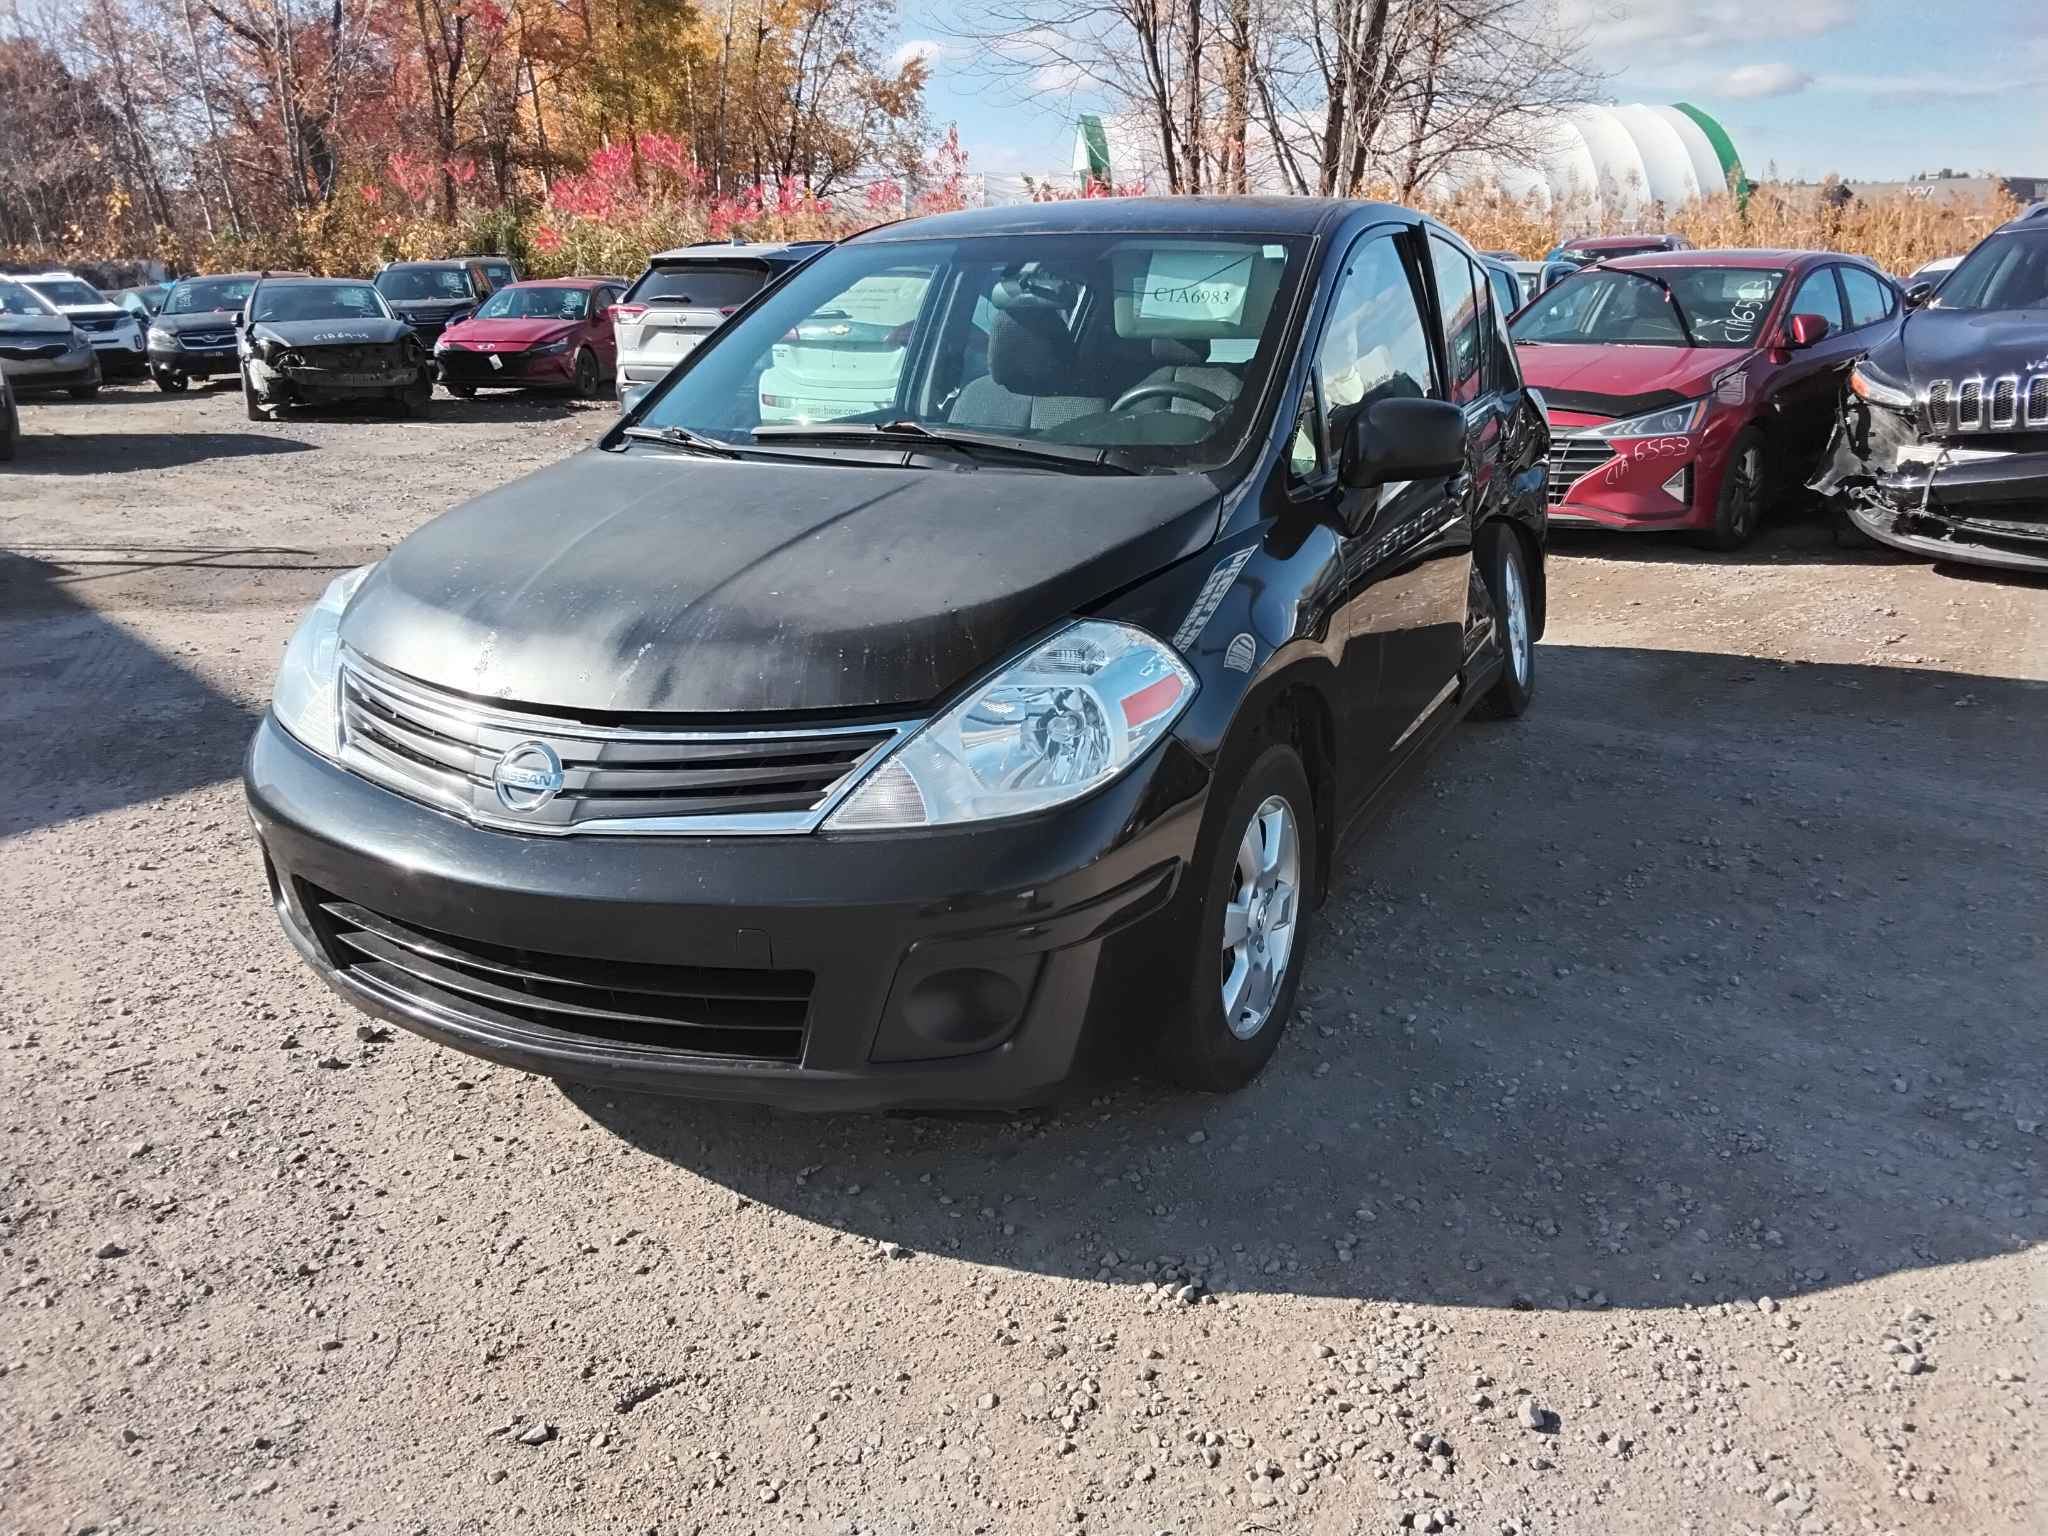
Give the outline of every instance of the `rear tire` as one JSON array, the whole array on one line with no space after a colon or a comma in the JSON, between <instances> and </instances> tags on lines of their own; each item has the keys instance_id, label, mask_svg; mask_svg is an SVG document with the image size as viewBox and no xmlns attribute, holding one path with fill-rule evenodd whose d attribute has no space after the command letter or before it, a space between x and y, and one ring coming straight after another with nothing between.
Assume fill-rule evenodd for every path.
<instances>
[{"instance_id":1,"label":"rear tire","mask_svg":"<svg viewBox=\"0 0 2048 1536\"><path fill-rule=\"evenodd\" d=\"M1307 909L1317 888L1319 839L1313 798L1303 765L1293 746L1275 743L1260 750L1198 846L1203 849L1191 874L1195 951L1189 982L1162 1027L1156 1059L1160 1073L1186 1087L1213 1092L1233 1091L1248 1084L1269 1061L1290 1018L1305 961Z\"/></svg>"},{"instance_id":2,"label":"rear tire","mask_svg":"<svg viewBox=\"0 0 2048 1536\"><path fill-rule=\"evenodd\" d=\"M1498 679L1473 709L1473 713L1490 718L1517 718L1525 712L1532 698L1534 685L1534 613L1531 584L1521 540L1512 530L1497 524L1490 527L1479 553L1480 572L1493 606L1503 663Z\"/></svg>"},{"instance_id":3,"label":"rear tire","mask_svg":"<svg viewBox=\"0 0 2048 1536\"><path fill-rule=\"evenodd\" d=\"M1716 504L1714 526L1698 535L1702 546L1721 552L1731 552L1746 546L1757 532L1763 516L1770 473L1768 445L1762 432L1753 426L1742 429L1731 446Z\"/></svg>"}]
</instances>

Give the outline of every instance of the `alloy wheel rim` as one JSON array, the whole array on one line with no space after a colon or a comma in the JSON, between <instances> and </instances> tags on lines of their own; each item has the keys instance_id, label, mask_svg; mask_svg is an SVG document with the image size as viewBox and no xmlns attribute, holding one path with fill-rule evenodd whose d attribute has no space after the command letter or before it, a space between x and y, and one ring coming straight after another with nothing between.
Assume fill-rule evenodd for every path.
<instances>
[{"instance_id":1,"label":"alloy wheel rim","mask_svg":"<svg viewBox=\"0 0 2048 1536\"><path fill-rule=\"evenodd\" d=\"M1298 821L1291 805L1282 795L1268 796L1251 815L1238 843L1231 895L1223 913L1221 997L1225 1019L1232 1034L1241 1040L1255 1037L1271 1019L1291 957L1299 915L1300 846Z\"/></svg>"},{"instance_id":2,"label":"alloy wheel rim","mask_svg":"<svg viewBox=\"0 0 2048 1536\"><path fill-rule=\"evenodd\" d=\"M1517 559L1510 553L1503 561L1503 592L1510 662L1517 684L1525 687L1529 679L1531 662L1530 645L1530 629L1526 596Z\"/></svg>"}]
</instances>

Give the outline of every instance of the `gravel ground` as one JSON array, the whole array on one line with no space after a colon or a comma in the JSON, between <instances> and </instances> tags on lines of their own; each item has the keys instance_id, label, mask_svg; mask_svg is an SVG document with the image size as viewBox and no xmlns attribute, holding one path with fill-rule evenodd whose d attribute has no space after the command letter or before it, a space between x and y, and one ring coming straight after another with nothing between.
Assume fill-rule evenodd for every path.
<instances>
[{"instance_id":1,"label":"gravel ground","mask_svg":"<svg viewBox=\"0 0 2048 1536\"><path fill-rule=\"evenodd\" d=\"M233 773L292 622L332 573L374 556L443 506L590 441L610 408L528 399L440 400L424 424L363 414L246 424L235 396L124 389L92 405L29 404L21 459L0 477L0 733L14 762L0 807L0 1261L0 1529L12 1531L839 1532L2037 1532L2044 1528L2040 1393L2048 1293L2043 997L2048 997L2048 588L1836 549L1823 524L1795 522L1733 560L1662 542L1578 538L1558 549L1536 707L1516 725L1469 725L1355 845L1317 929L1301 1017L1261 1082L1227 1100L1119 1083L1058 1113L1014 1118L802 1118L565 1088L363 1026L296 962L271 917Z\"/></svg>"}]
</instances>

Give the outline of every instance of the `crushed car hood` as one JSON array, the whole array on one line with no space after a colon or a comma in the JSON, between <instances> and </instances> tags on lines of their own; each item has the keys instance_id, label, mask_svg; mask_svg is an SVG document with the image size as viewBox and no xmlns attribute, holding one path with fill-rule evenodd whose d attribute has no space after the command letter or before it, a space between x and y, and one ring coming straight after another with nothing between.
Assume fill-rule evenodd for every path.
<instances>
[{"instance_id":1,"label":"crushed car hood","mask_svg":"<svg viewBox=\"0 0 2048 1536\"><path fill-rule=\"evenodd\" d=\"M343 643L390 669L463 693L583 714L826 711L924 704L1012 653L1041 630L1207 545L1217 529L1218 490L1201 475L1101 476L703 459L641 447L622 454L592 449L469 502L413 533L368 577L342 619Z\"/></svg>"},{"instance_id":2,"label":"crushed car hood","mask_svg":"<svg viewBox=\"0 0 2048 1536\"><path fill-rule=\"evenodd\" d=\"M1715 347L1618 346L1558 344L1525 344L1516 349L1525 384L1539 390L1553 409L1617 418L1667 406L1705 394L1712 376L1750 354L1746 349Z\"/></svg>"},{"instance_id":3,"label":"crushed car hood","mask_svg":"<svg viewBox=\"0 0 2048 1536\"><path fill-rule=\"evenodd\" d=\"M262 322L254 327L253 334L257 339L273 340L286 346L299 348L332 345L358 345L391 343L409 335L411 330L404 322L379 318L367 320L336 318L283 322Z\"/></svg>"},{"instance_id":4,"label":"crushed car hood","mask_svg":"<svg viewBox=\"0 0 2048 1536\"><path fill-rule=\"evenodd\" d=\"M1922 387L1931 379L1979 377L1990 378L2003 374L2028 375L2048 370L2048 310L1962 311L1934 307L1909 312L1887 339L1872 347L1872 358L1886 373Z\"/></svg>"}]
</instances>

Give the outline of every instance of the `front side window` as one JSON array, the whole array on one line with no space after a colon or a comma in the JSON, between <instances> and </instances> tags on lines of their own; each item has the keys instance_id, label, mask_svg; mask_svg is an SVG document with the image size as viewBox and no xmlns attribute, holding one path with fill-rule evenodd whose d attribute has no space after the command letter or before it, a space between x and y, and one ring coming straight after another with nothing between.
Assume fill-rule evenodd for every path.
<instances>
[{"instance_id":1,"label":"front side window","mask_svg":"<svg viewBox=\"0 0 2048 1536\"><path fill-rule=\"evenodd\" d=\"M240 309L257 283L255 278L243 279L204 279L181 282L171 292L164 306L164 313L174 315L206 313Z\"/></svg>"},{"instance_id":2,"label":"front side window","mask_svg":"<svg viewBox=\"0 0 2048 1536\"><path fill-rule=\"evenodd\" d=\"M1788 318L1802 314L1817 315L1826 320L1832 330L1838 331L1847 328L1832 267L1821 267L1808 275L1795 291L1786 314Z\"/></svg>"},{"instance_id":3,"label":"front side window","mask_svg":"<svg viewBox=\"0 0 2048 1536\"><path fill-rule=\"evenodd\" d=\"M1429 338L1416 279L1397 231L1370 236L1353 254L1335 296L1317 356L1317 371L1325 413L1325 441L1336 448L1361 410L1382 398L1425 398L1432 393L1434 377Z\"/></svg>"},{"instance_id":4,"label":"front side window","mask_svg":"<svg viewBox=\"0 0 2048 1536\"><path fill-rule=\"evenodd\" d=\"M1862 268L1844 265L1838 269L1847 298L1850 326L1861 327L1885 318L1891 312L1890 291L1876 276Z\"/></svg>"},{"instance_id":5,"label":"front side window","mask_svg":"<svg viewBox=\"0 0 2048 1536\"><path fill-rule=\"evenodd\" d=\"M2048 306L2048 232L2010 232L1992 235L1976 247L1942 282L1932 307L1957 310L2008 310Z\"/></svg>"},{"instance_id":6,"label":"front side window","mask_svg":"<svg viewBox=\"0 0 2048 1536\"><path fill-rule=\"evenodd\" d=\"M1747 348L1756 344L1760 327L1784 281L1785 271L1762 268L1677 266L1648 269L1594 269L1566 278L1517 315L1510 330L1517 345L1571 344L1685 346Z\"/></svg>"},{"instance_id":7,"label":"front side window","mask_svg":"<svg viewBox=\"0 0 2048 1536\"><path fill-rule=\"evenodd\" d=\"M366 283L329 286L261 285L255 290L252 319L256 322L289 322L327 319L364 321L389 318L389 312L376 289Z\"/></svg>"},{"instance_id":8,"label":"front side window","mask_svg":"<svg viewBox=\"0 0 2048 1536\"><path fill-rule=\"evenodd\" d=\"M517 286L498 290L480 306L475 315L477 319L551 319L568 321L584 319L588 312L591 290L578 287L554 286Z\"/></svg>"},{"instance_id":9,"label":"front side window","mask_svg":"<svg viewBox=\"0 0 2048 1536\"><path fill-rule=\"evenodd\" d=\"M1112 450L1120 467L1180 472L1223 463L1246 441L1283 348L1291 298L1302 278L1308 246L1304 239L1103 232L993 235L950 240L867 240L842 245L808 263L700 348L645 409L644 426L680 426L743 448L809 428L851 438L857 428L906 422L1034 443ZM649 274L627 302L645 302Z\"/></svg>"},{"instance_id":10,"label":"front side window","mask_svg":"<svg viewBox=\"0 0 2048 1536\"><path fill-rule=\"evenodd\" d=\"M1460 250L1432 234L1429 244L1441 309L1442 328L1450 374L1450 399L1462 405L1477 398L1482 388L1482 358L1479 299L1469 261Z\"/></svg>"},{"instance_id":11,"label":"front side window","mask_svg":"<svg viewBox=\"0 0 2048 1536\"><path fill-rule=\"evenodd\" d=\"M389 299L401 302L428 300L462 300L472 296L469 276L465 270L453 268L393 267L379 274L375 280L376 289Z\"/></svg>"}]
</instances>

